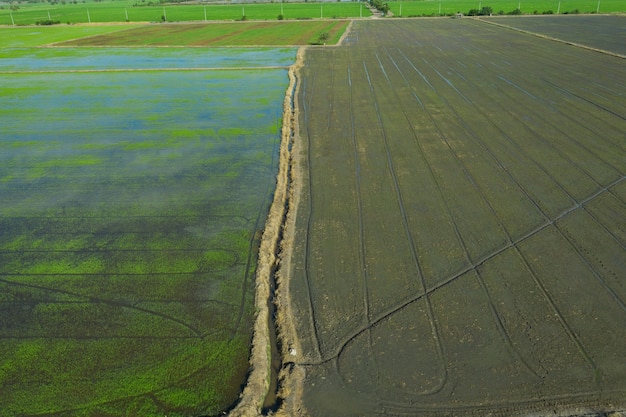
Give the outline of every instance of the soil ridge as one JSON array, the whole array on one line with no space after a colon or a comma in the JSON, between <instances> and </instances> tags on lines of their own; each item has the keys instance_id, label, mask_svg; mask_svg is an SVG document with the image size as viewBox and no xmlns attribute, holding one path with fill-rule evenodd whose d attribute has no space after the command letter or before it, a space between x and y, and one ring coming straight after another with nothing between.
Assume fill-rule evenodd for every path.
<instances>
[{"instance_id":1,"label":"soil ridge","mask_svg":"<svg viewBox=\"0 0 626 417\"><path fill-rule=\"evenodd\" d=\"M256 275L255 296L256 316L253 333L249 376L238 403L229 413L229 417L254 417L262 415L263 404L270 386L271 350L269 328L271 322L268 299L271 303L271 277L276 274L277 287L276 292L278 338L281 342L281 357L285 358L300 350L291 344L284 341L294 340L295 331L290 321L286 317L291 317L285 271L289 269L282 266L283 261L287 265L290 254L289 239L284 236L284 223L294 216L291 209L297 206L297 197L294 201L293 187L290 187L292 166L292 148L297 131L297 123L295 98L297 89L297 78L296 73L302 65L304 46L298 50L295 63L290 67L288 73L290 82L285 95L283 106L283 121L279 154L279 165L273 201L270 208L261 241ZM285 384L280 384L279 398L283 399L287 398ZM283 379L285 366L278 377ZM288 403L284 401L282 409ZM289 402L294 400L289 396Z\"/></svg>"}]
</instances>

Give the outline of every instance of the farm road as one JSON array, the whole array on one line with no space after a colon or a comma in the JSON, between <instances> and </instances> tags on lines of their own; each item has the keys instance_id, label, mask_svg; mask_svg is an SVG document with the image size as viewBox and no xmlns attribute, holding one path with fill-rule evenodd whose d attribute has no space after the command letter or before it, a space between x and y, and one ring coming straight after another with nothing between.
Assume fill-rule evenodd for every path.
<instances>
[{"instance_id":1,"label":"farm road","mask_svg":"<svg viewBox=\"0 0 626 417\"><path fill-rule=\"evenodd\" d=\"M297 186L301 189L295 222L289 286L297 338L283 341L298 349L291 370L296 377L287 380L291 393L301 393L300 401L290 400L291 413L315 416L398 415L519 415L531 412L582 414L596 410L626 409L626 351L626 290L623 279L626 272L626 142L626 73L622 59L467 19L357 21L341 47L307 49L298 85L299 139L296 143Z\"/></svg>"}]
</instances>

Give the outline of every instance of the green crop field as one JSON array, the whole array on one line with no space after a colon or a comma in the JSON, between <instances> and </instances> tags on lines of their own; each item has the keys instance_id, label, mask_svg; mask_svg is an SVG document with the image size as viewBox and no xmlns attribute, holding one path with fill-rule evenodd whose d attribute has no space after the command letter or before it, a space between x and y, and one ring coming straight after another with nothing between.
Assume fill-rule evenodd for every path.
<instances>
[{"instance_id":1,"label":"green crop field","mask_svg":"<svg viewBox=\"0 0 626 417\"><path fill-rule=\"evenodd\" d=\"M0 7L0 25L9 25L13 26L30 25L46 21L58 22L64 24L122 22L174 22L240 20L276 20L280 17L289 20L304 19L365 18L370 17L371 13L364 2L319 2L285 3L276 2L261 4L254 3L232 4L172 4L131 0L105 0L101 1L85 0L33 3L6 3ZM622 0L529 0L525 1L513 0L414 0L404 1L394 0L387 3L393 15L398 17L450 15L458 12L465 13L472 9L491 7L494 14L507 14L519 8L523 14L607 13L626 12L626 6Z\"/></svg>"},{"instance_id":2,"label":"green crop field","mask_svg":"<svg viewBox=\"0 0 626 417\"><path fill-rule=\"evenodd\" d=\"M345 31L349 22L345 20L337 21L319 20L321 21L289 22L257 22L235 23L189 24L155 25L143 26L124 31L109 32L105 34L68 41L58 45L77 46L198 46L267 45L303 45L321 43L336 44L341 36ZM326 39L321 39L322 34L326 34Z\"/></svg>"},{"instance_id":3,"label":"green crop field","mask_svg":"<svg viewBox=\"0 0 626 417\"><path fill-rule=\"evenodd\" d=\"M228 5L211 4L203 5L158 4L150 2L130 0L116 0L94 1L90 0L86 2L49 3L19 4L14 11L7 4L0 9L0 25L32 25L45 20L57 21L63 24L117 22L161 22L241 20L243 18L250 20L277 20L279 15L288 20L298 19L347 18L367 17L371 15L370 11L360 3L355 2L299 3L280 3Z\"/></svg>"},{"instance_id":4,"label":"green crop field","mask_svg":"<svg viewBox=\"0 0 626 417\"><path fill-rule=\"evenodd\" d=\"M58 26L36 27L22 27L0 28L0 48L21 48L36 47L77 38L92 36L116 31L129 29L129 26L118 26L113 25L109 26ZM3 50L3 56L12 52L8 50Z\"/></svg>"},{"instance_id":5,"label":"green crop field","mask_svg":"<svg viewBox=\"0 0 626 417\"><path fill-rule=\"evenodd\" d=\"M623 58L561 43L471 19L382 19L355 22L343 47L306 50L298 97L300 140L296 142L296 183L300 188L293 234L289 289L295 332L289 340L295 354L291 358L292 392L303 393L292 415L301 407L310 416L444 416L599 415L612 410L626 410L626 326L626 251L626 75ZM593 30L582 26L621 24L623 20L578 21L571 17L583 33Z\"/></svg>"},{"instance_id":6,"label":"green crop field","mask_svg":"<svg viewBox=\"0 0 626 417\"><path fill-rule=\"evenodd\" d=\"M20 56L26 54L22 48L45 46L219 46L279 46L283 45L336 44L347 28L349 20L319 20L297 22L285 21L281 22L209 23L187 24L149 25L144 24L128 25L84 26L66 26L8 27L0 28L0 48L5 48L3 54L7 57L13 55ZM46 55L60 58L66 54L85 56L85 51L77 53L71 49L59 48L53 52L36 52L38 56Z\"/></svg>"},{"instance_id":7,"label":"green crop field","mask_svg":"<svg viewBox=\"0 0 626 417\"><path fill-rule=\"evenodd\" d=\"M254 278L258 247L275 182L283 103L287 81L286 68L294 59L295 49L232 49L217 51L174 49L22 49L9 51L0 64L0 314L0 415L100 416L104 415L169 416L214 415L229 407L238 397L247 372L254 307ZM218 70L240 66L246 70ZM189 68L215 68L209 71Z\"/></svg>"},{"instance_id":8,"label":"green crop field","mask_svg":"<svg viewBox=\"0 0 626 417\"><path fill-rule=\"evenodd\" d=\"M403 0L393 0L388 2L389 7L394 16L408 17L450 15L460 12L466 14L473 9L480 10L484 7L491 7L493 14L508 14L518 9L523 14L539 14L604 13L626 12L626 3L622 0L498 0L416 0Z\"/></svg>"}]
</instances>

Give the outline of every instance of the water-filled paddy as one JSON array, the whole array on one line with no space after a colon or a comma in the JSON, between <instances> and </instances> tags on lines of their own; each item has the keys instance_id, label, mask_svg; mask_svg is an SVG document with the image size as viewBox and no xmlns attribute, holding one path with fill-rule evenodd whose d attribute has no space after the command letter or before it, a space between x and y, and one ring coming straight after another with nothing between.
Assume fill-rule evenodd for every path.
<instances>
[{"instance_id":1,"label":"water-filled paddy","mask_svg":"<svg viewBox=\"0 0 626 417\"><path fill-rule=\"evenodd\" d=\"M0 72L12 71L110 70L131 69L136 70L147 69L229 68L287 66L291 64L294 58L294 48L223 48L201 49L167 48L16 48L3 50L4 56L11 59L3 59L0 65Z\"/></svg>"},{"instance_id":2,"label":"water-filled paddy","mask_svg":"<svg viewBox=\"0 0 626 417\"><path fill-rule=\"evenodd\" d=\"M67 49L60 59L47 50L12 52L21 57L2 60L0 79L0 291L0 409L7 413L75 415L184 415L217 413L235 400L246 373L253 307L256 248L271 198L276 173L283 98L288 81L286 69L162 71L11 73L5 71L69 69L231 67L285 66L295 57L295 49L269 49L261 51L144 51L101 50L88 57Z\"/></svg>"}]
</instances>

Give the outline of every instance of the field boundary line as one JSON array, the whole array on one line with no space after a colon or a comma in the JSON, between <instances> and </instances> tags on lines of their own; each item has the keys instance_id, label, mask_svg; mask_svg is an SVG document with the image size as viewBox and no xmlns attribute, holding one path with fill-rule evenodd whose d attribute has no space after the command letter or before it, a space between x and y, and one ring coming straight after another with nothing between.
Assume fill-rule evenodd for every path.
<instances>
[{"instance_id":1,"label":"field boundary line","mask_svg":"<svg viewBox=\"0 0 626 417\"><path fill-rule=\"evenodd\" d=\"M165 72L188 71L219 71L223 70L228 71L247 71L264 70L281 69L288 70L291 66L261 66L259 67L205 67L165 68L122 68L100 69L56 69L34 70L0 70L0 74L6 75L17 74L38 74L61 73L105 73L109 72L113 73L118 72Z\"/></svg>"},{"instance_id":2,"label":"field boundary line","mask_svg":"<svg viewBox=\"0 0 626 417\"><path fill-rule=\"evenodd\" d=\"M149 44L135 45L126 45L122 44L118 45L84 45L62 44L65 42L71 42L82 38L75 39L38 46L30 47L34 49L94 49L240 49L254 49L299 48L305 46L302 44L250 44L212 45L153 45ZM326 45L326 47L332 47L337 45ZM13 49L9 47L0 49Z\"/></svg>"},{"instance_id":3,"label":"field boundary line","mask_svg":"<svg viewBox=\"0 0 626 417\"><path fill-rule=\"evenodd\" d=\"M290 147L295 118L292 103L292 94L297 85L295 72L300 64L301 54L297 54L295 63L289 67L289 83L283 102L283 121L279 153L279 164L273 200L268 214L261 240L258 256L258 262L255 280L255 301L256 317L254 323L251 352L249 360L250 366L250 371L238 403L229 415L233 417L252 417L261 415L263 405L270 388L270 371L272 364L269 328L271 324L269 303L274 302L271 286L280 260L280 249L283 236L283 228L289 200L291 153Z\"/></svg>"},{"instance_id":4,"label":"field boundary line","mask_svg":"<svg viewBox=\"0 0 626 417\"><path fill-rule=\"evenodd\" d=\"M512 30L545 39L588 50L595 52L601 53L623 59L626 59L626 55L624 55L614 52L598 48L593 47L575 42L566 40L535 32L496 22L480 18L473 18L473 20Z\"/></svg>"},{"instance_id":5,"label":"field boundary line","mask_svg":"<svg viewBox=\"0 0 626 417\"><path fill-rule=\"evenodd\" d=\"M346 38L347 38L351 31L353 26L354 19L350 19L350 20L343 33L335 45L330 45L334 47L340 46L343 46L343 44Z\"/></svg>"},{"instance_id":6,"label":"field boundary line","mask_svg":"<svg viewBox=\"0 0 626 417\"><path fill-rule=\"evenodd\" d=\"M75 41L81 39L88 39L104 35L101 33L97 33L99 34L95 34L87 36L80 36L76 38L62 41L53 42L49 44L44 45L40 46L44 48L51 47L55 47L59 44L62 44L66 42L70 42ZM117 26L126 25L130 26L118 31L113 32L123 32L134 29L150 23L144 22L133 23L129 22L120 22L111 26ZM107 26L106 24L102 26Z\"/></svg>"}]
</instances>

